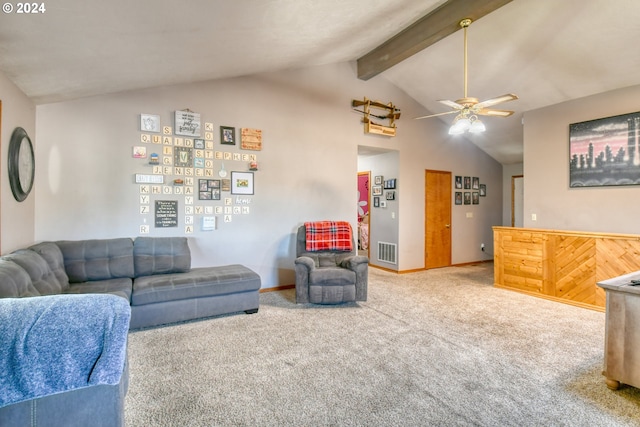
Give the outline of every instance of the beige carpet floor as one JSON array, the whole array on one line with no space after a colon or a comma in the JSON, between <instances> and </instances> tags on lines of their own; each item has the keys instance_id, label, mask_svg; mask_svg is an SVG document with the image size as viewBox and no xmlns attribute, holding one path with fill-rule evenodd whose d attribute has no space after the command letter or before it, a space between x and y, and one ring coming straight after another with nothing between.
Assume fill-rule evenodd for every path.
<instances>
[{"instance_id":1,"label":"beige carpet floor","mask_svg":"<svg viewBox=\"0 0 640 427\"><path fill-rule=\"evenodd\" d=\"M571 426L640 426L640 390L628 386L616 392L606 389L602 370L605 314L494 288L492 263L398 275L370 268L368 302L335 306L295 305L293 290L261 294L261 308L256 315L237 314L133 332L129 336L130 385L125 408L127 426Z\"/></svg>"}]
</instances>

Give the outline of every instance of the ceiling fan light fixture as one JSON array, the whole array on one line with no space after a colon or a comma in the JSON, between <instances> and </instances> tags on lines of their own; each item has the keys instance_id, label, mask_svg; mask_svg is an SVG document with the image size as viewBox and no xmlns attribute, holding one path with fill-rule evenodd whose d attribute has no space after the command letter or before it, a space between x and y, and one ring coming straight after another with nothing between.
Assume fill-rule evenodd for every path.
<instances>
[{"instance_id":1,"label":"ceiling fan light fixture","mask_svg":"<svg viewBox=\"0 0 640 427\"><path fill-rule=\"evenodd\" d=\"M481 133L485 131L486 131L486 127L482 121L476 117L476 118L471 124L468 130L471 133Z\"/></svg>"}]
</instances>

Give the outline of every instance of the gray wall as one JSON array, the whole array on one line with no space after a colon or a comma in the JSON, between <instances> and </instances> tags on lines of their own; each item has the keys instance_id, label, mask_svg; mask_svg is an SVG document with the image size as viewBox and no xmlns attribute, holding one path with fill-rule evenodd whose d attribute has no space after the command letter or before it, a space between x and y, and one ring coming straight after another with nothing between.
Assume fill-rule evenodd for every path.
<instances>
[{"instance_id":1,"label":"gray wall","mask_svg":"<svg viewBox=\"0 0 640 427\"><path fill-rule=\"evenodd\" d=\"M511 226L511 213L512 203L511 199L512 195L512 177L523 175L523 163L517 163L519 164L503 165L502 169L503 173L503 186L502 190L503 194L503 215L502 226Z\"/></svg>"},{"instance_id":2,"label":"gray wall","mask_svg":"<svg viewBox=\"0 0 640 427\"><path fill-rule=\"evenodd\" d=\"M450 170L454 174L477 176L488 186L490 196L477 205L466 207L476 213L472 219L464 218L464 209L454 209L453 230L454 238L453 263L480 260L479 243L490 241L491 226L501 224L501 165L468 141L446 137L446 126L439 120L410 120L426 112L414 100L381 77L364 82L357 79L353 62L299 70L129 92L38 106L37 130L40 137L37 152L40 162L36 184L39 189L36 208L35 240L100 238L137 235L142 221L152 222L152 217L139 214L139 188L132 182L134 173L149 173L149 166L131 156L132 147L139 144L139 113L160 114L162 123L171 125L174 110L187 108L202 115L202 121L222 125L263 129L263 151L257 152L260 170L256 174L250 214L236 217L228 224L218 218L218 229L212 232L197 231L189 236L194 266L243 263L261 274L264 288L293 283L294 230L306 220L343 219L356 223L358 145L398 150L398 194L396 232L399 245L399 271L424 267L424 169ZM364 134L360 116L351 112L351 100L366 97L387 102L392 101L403 110L397 137L389 138ZM182 228L152 229L151 235L182 235ZM246 170L246 165L226 165L227 169ZM221 148L216 134L216 150Z\"/></svg>"},{"instance_id":3,"label":"gray wall","mask_svg":"<svg viewBox=\"0 0 640 427\"><path fill-rule=\"evenodd\" d=\"M569 188L569 124L638 111L638 99L640 95L640 85L559 104L525 113L524 142L524 226L533 228L601 232L640 234L640 221L638 221L637 202L640 189L636 186L622 187ZM532 221L531 214L536 214L538 221Z\"/></svg>"},{"instance_id":4,"label":"gray wall","mask_svg":"<svg viewBox=\"0 0 640 427\"><path fill-rule=\"evenodd\" d=\"M38 187L36 186L25 200L20 203L15 200L10 188L6 165L11 134L16 127L23 127L27 132L33 144L37 147L39 141L36 137L36 106L26 97L27 96L0 72L0 99L2 103L2 111L0 135L2 150L0 161L1 176L0 180L1 196L0 236L1 242L0 250L4 254L33 243L34 239L34 225L36 198ZM40 173L41 159L36 156L36 176Z\"/></svg>"}]
</instances>

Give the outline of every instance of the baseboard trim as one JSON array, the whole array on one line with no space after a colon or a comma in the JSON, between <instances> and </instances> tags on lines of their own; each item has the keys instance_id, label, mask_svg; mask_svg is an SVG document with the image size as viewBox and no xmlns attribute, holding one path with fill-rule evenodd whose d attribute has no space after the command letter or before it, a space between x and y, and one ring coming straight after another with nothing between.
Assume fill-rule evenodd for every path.
<instances>
[{"instance_id":1,"label":"baseboard trim","mask_svg":"<svg viewBox=\"0 0 640 427\"><path fill-rule=\"evenodd\" d=\"M494 287L500 289L506 290L534 297L548 300L578 307L600 312L606 312L606 307L602 307L585 303L570 300L542 294L540 293L530 292L523 290L512 288L494 283Z\"/></svg>"},{"instance_id":2,"label":"baseboard trim","mask_svg":"<svg viewBox=\"0 0 640 427\"><path fill-rule=\"evenodd\" d=\"M277 291L281 291L295 288L295 284L291 284L289 285L284 285L268 288L262 288L258 291L261 293L272 292Z\"/></svg>"}]
</instances>

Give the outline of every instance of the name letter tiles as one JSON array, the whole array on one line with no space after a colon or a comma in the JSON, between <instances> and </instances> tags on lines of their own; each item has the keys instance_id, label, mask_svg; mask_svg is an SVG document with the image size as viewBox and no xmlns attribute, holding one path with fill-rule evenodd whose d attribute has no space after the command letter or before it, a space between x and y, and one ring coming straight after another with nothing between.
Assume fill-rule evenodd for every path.
<instances>
[{"instance_id":1,"label":"name letter tiles","mask_svg":"<svg viewBox=\"0 0 640 427\"><path fill-rule=\"evenodd\" d=\"M159 115L141 114L140 140L132 149L133 156L140 164L134 176L134 183L139 186L139 212L141 216L139 234L151 234L151 228L184 227L184 234L191 234L197 231L214 231L218 215L224 223L231 223L235 217L250 215L254 181L254 172L258 170L257 154L242 151L258 151L262 149L262 131L258 129L240 128L241 142L236 146L235 128L220 125L220 133L214 131L214 124L207 122L201 127L200 114L187 110L175 112L175 127L160 125ZM221 141L214 142L215 135L221 135ZM228 175L227 170L235 171Z\"/></svg>"}]
</instances>

